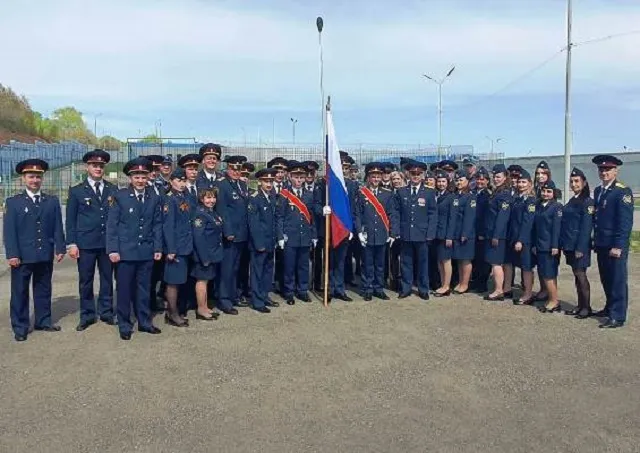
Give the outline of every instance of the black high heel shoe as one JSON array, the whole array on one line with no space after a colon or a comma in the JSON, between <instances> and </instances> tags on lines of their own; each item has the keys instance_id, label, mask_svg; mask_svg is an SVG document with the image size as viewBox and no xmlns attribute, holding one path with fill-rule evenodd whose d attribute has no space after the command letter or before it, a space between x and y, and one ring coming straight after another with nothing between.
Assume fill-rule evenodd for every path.
<instances>
[{"instance_id":1,"label":"black high heel shoe","mask_svg":"<svg viewBox=\"0 0 640 453\"><path fill-rule=\"evenodd\" d=\"M212 321L216 320L218 317L219 316L214 316L214 314L213 314L209 317L196 313L196 318L197 320Z\"/></svg>"},{"instance_id":2,"label":"black high heel shoe","mask_svg":"<svg viewBox=\"0 0 640 453\"><path fill-rule=\"evenodd\" d=\"M189 323L184 320L182 322L178 322L166 314L164 319L165 323L165 324L176 327L187 327Z\"/></svg>"},{"instance_id":3,"label":"black high heel shoe","mask_svg":"<svg viewBox=\"0 0 640 453\"><path fill-rule=\"evenodd\" d=\"M542 313L550 313L561 312L561 306L558 302L558 304L552 308L548 308L545 306L540 307L539 310Z\"/></svg>"},{"instance_id":4,"label":"black high heel shoe","mask_svg":"<svg viewBox=\"0 0 640 453\"><path fill-rule=\"evenodd\" d=\"M445 297L450 296L451 292L451 289L448 290L442 293L435 291L432 293L436 298L441 297Z\"/></svg>"},{"instance_id":5,"label":"black high heel shoe","mask_svg":"<svg viewBox=\"0 0 640 453\"><path fill-rule=\"evenodd\" d=\"M505 297L504 298L504 294L501 294L496 296L492 296L489 294L483 298L485 299L483 300L492 301L504 301Z\"/></svg>"}]
</instances>

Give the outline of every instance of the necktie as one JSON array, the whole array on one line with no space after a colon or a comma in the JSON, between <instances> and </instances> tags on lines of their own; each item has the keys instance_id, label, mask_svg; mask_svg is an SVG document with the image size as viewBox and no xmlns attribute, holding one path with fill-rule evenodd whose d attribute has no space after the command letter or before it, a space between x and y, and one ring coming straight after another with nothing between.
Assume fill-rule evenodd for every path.
<instances>
[{"instance_id":1,"label":"necktie","mask_svg":"<svg viewBox=\"0 0 640 453\"><path fill-rule=\"evenodd\" d=\"M137 195L138 201L138 202L142 204L143 202L143 194L139 194Z\"/></svg>"},{"instance_id":2,"label":"necktie","mask_svg":"<svg viewBox=\"0 0 640 453\"><path fill-rule=\"evenodd\" d=\"M300 191L301 193L300 189L297 189L296 191L296 195L299 199L301 195Z\"/></svg>"},{"instance_id":3,"label":"necktie","mask_svg":"<svg viewBox=\"0 0 640 453\"><path fill-rule=\"evenodd\" d=\"M40 195L34 195L34 201L35 205L39 206L40 202Z\"/></svg>"},{"instance_id":4,"label":"necktie","mask_svg":"<svg viewBox=\"0 0 640 453\"><path fill-rule=\"evenodd\" d=\"M412 189L412 196L414 196L414 198L417 194L417 187L413 186Z\"/></svg>"},{"instance_id":5,"label":"necktie","mask_svg":"<svg viewBox=\"0 0 640 453\"><path fill-rule=\"evenodd\" d=\"M192 186L191 185L190 190L191 195L196 196L196 191L194 186Z\"/></svg>"},{"instance_id":6,"label":"necktie","mask_svg":"<svg viewBox=\"0 0 640 453\"><path fill-rule=\"evenodd\" d=\"M99 200L101 200L101 197L100 182L96 182L95 185L95 190Z\"/></svg>"}]
</instances>

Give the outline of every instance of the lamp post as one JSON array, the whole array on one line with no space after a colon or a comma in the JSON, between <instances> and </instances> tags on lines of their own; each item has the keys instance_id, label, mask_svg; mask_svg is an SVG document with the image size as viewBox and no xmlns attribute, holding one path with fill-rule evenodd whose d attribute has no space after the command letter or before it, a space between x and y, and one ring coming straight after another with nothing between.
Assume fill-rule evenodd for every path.
<instances>
[{"instance_id":1,"label":"lamp post","mask_svg":"<svg viewBox=\"0 0 640 453\"><path fill-rule=\"evenodd\" d=\"M292 142L295 146L296 140L296 125L298 121L298 120L292 117L290 119L292 123Z\"/></svg>"},{"instance_id":2,"label":"lamp post","mask_svg":"<svg viewBox=\"0 0 640 453\"><path fill-rule=\"evenodd\" d=\"M454 64L444 77L438 79L427 74L423 74L422 76L438 85L438 157L440 157L442 144L442 86L455 70L455 66Z\"/></svg>"},{"instance_id":3,"label":"lamp post","mask_svg":"<svg viewBox=\"0 0 640 453\"><path fill-rule=\"evenodd\" d=\"M96 115L94 115L94 135L97 139L97 118L101 117L104 114L100 113Z\"/></svg>"}]
</instances>

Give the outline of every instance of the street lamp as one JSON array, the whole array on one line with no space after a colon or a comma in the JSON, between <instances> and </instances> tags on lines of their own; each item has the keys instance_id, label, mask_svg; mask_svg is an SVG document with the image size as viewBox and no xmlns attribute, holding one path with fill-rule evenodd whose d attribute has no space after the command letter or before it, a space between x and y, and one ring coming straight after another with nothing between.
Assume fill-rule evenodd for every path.
<instances>
[{"instance_id":1,"label":"street lamp","mask_svg":"<svg viewBox=\"0 0 640 453\"><path fill-rule=\"evenodd\" d=\"M442 145L442 86L448 77L449 78L456 68L454 64L446 74L446 75L440 79L431 76L423 73L423 77L437 84L438 86L438 144L438 154L440 158L440 154Z\"/></svg>"},{"instance_id":2,"label":"street lamp","mask_svg":"<svg viewBox=\"0 0 640 453\"><path fill-rule=\"evenodd\" d=\"M97 118L101 117L104 114L100 113L96 115L94 115L94 135L97 139Z\"/></svg>"},{"instance_id":3,"label":"street lamp","mask_svg":"<svg viewBox=\"0 0 640 453\"><path fill-rule=\"evenodd\" d=\"M290 119L292 123L292 137L293 143L295 146L296 140L296 125L298 121L298 120L292 117Z\"/></svg>"}]
</instances>

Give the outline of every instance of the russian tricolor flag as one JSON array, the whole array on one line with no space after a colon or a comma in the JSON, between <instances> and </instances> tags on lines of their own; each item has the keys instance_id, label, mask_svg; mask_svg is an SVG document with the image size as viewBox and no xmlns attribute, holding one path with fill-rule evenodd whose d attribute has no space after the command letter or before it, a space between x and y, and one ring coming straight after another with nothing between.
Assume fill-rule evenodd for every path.
<instances>
[{"instance_id":1,"label":"russian tricolor flag","mask_svg":"<svg viewBox=\"0 0 640 453\"><path fill-rule=\"evenodd\" d=\"M326 115L326 126L327 130L326 145L327 178L329 191L328 204L332 209L331 219L331 232L332 246L335 248L344 240L348 237L353 228L353 222L349 198L341 163L340 155L333 124L331 111L327 108Z\"/></svg>"}]
</instances>

